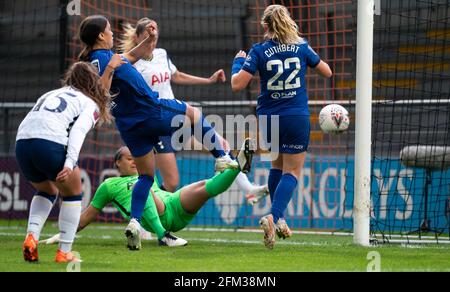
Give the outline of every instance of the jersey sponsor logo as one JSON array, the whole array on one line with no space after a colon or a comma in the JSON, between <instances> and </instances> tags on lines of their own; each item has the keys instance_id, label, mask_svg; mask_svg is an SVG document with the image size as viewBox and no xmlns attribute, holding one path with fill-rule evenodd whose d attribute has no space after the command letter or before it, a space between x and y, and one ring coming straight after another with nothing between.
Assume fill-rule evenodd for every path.
<instances>
[{"instance_id":1,"label":"jersey sponsor logo","mask_svg":"<svg viewBox=\"0 0 450 292\"><path fill-rule=\"evenodd\" d=\"M157 74L152 75L151 82L152 82L152 86L156 85L154 84L159 84L164 83L168 81L170 81L170 74L167 72L163 73Z\"/></svg>"},{"instance_id":2,"label":"jersey sponsor logo","mask_svg":"<svg viewBox=\"0 0 450 292\"><path fill-rule=\"evenodd\" d=\"M272 98L277 100L280 99L289 99L294 97L298 94L297 93L296 91L292 91L287 93L281 92L283 93L276 92L271 95Z\"/></svg>"},{"instance_id":3,"label":"jersey sponsor logo","mask_svg":"<svg viewBox=\"0 0 450 292\"><path fill-rule=\"evenodd\" d=\"M288 145L289 144L283 144L282 147L283 148L298 150L303 150L304 148L304 146L302 145L296 145L292 144Z\"/></svg>"},{"instance_id":4,"label":"jersey sponsor logo","mask_svg":"<svg viewBox=\"0 0 450 292\"><path fill-rule=\"evenodd\" d=\"M101 70L100 65L100 63L98 59L94 60L90 63L93 65L97 68L98 72L102 71Z\"/></svg>"}]
</instances>

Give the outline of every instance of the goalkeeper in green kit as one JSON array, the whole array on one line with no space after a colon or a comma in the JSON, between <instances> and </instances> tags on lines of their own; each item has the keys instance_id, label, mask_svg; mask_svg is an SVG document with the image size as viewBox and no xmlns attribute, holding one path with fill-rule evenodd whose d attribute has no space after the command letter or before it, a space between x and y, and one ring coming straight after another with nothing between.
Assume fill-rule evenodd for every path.
<instances>
[{"instance_id":1,"label":"goalkeeper in green kit","mask_svg":"<svg viewBox=\"0 0 450 292\"><path fill-rule=\"evenodd\" d=\"M170 232L176 232L185 228L194 218L198 212L208 200L226 191L232 184L241 171L245 173L249 173L254 150L250 139L246 139L237 157L238 165L229 165L229 168L207 180L194 183L185 187L174 193L167 192L160 189L156 179L151 189L152 196L148 198L144 211L141 224L146 231L156 234L160 246L180 246L187 245L186 241L171 234ZM97 218L103 208L111 202L124 218L130 219L131 199L132 189L138 178L137 169L128 147L122 147L117 152L114 159L117 168L121 176L107 179L98 188L90 205L81 215L78 231L83 229ZM128 249L138 251L141 247L140 237L138 242L128 243ZM49 244L58 242L58 235L42 242Z\"/></svg>"}]
</instances>

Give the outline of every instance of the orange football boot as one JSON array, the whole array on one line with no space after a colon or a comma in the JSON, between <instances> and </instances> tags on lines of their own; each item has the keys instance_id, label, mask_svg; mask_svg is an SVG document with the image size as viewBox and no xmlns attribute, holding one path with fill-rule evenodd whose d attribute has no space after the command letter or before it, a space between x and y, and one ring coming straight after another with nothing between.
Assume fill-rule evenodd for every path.
<instances>
[{"instance_id":1,"label":"orange football boot","mask_svg":"<svg viewBox=\"0 0 450 292\"><path fill-rule=\"evenodd\" d=\"M30 262L37 262L39 258L38 253L38 242L31 233L29 234L28 234L23 244L23 249L22 247L23 252L24 260Z\"/></svg>"},{"instance_id":2,"label":"orange football boot","mask_svg":"<svg viewBox=\"0 0 450 292\"><path fill-rule=\"evenodd\" d=\"M58 263L81 263L82 261L76 257L74 255L72 252L65 253L58 249L55 259L55 262Z\"/></svg>"}]
</instances>

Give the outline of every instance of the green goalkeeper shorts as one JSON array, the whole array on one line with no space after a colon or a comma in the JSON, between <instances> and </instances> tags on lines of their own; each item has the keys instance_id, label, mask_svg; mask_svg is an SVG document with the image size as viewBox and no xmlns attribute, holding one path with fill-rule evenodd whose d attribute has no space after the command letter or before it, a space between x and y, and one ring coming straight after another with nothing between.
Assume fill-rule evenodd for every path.
<instances>
[{"instance_id":1,"label":"green goalkeeper shorts","mask_svg":"<svg viewBox=\"0 0 450 292\"><path fill-rule=\"evenodd\" d=\"M173 193L162 191L155 192L155 195L159 196L162 200L165 205L165 209L164 213L160 217L161 223L165 229L172 232L176 232L185 228L194 218L196 214L190 214L185 211L182 206L180 198L181 190L177 191L178 192Z\"/></svg>"}]
</instances>

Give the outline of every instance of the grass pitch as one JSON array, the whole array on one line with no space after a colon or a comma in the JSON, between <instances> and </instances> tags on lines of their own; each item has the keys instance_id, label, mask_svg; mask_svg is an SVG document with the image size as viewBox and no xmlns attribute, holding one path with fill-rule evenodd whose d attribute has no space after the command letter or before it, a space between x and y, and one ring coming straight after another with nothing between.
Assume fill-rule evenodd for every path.
<instances>
[{"instance_id":1,"label":"grass pitch","mask_svg":"<svg viewBox=\"0 0 450 292\"><path fill-rule=\"evenodd\" d=\"M80 266L81 272L120 271L172 272L289 272L312 271L366 271L369 263L367 257L369 252L375 251L380 254L381 264L381 271L450 271L450 245L388 245L366 248L354 246L351 237L343 236L295 235L289 240L277 240L274 250L267 250L262 243L262 233L212 232L202 232L184 231L176 234L189 241L189 246L178 248L158 247L156 240L144 241L142 250L135 252L128 251L125 246L124 226L116 224L93 224L79 234L73 249L79 252L83 261ZM16 222L0 221L0 272L47 272L51 271L64 272L68 269L66 265L58 265L53 262L57 245L39 245L40 263L26 263L22 257L21 247L25 236L26 222L22 221ZM41 240L57 233L56 223L50 222L45 226Z\"/></svg>"}]
</instances>

